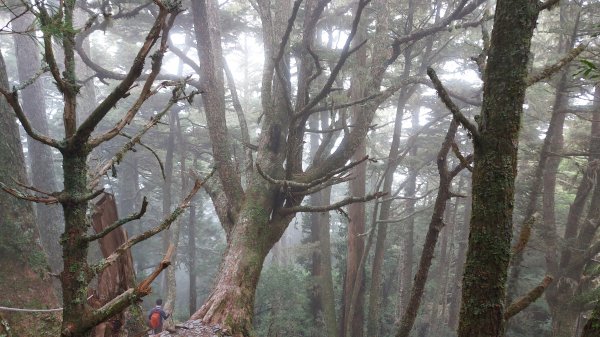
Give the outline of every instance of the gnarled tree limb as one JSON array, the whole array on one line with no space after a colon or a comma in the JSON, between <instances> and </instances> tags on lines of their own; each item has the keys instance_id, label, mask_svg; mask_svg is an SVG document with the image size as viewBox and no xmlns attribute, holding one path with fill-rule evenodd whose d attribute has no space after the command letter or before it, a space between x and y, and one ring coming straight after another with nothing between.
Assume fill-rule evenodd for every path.
<instances>
[{"instance_id":1,"label":"gnarled tree limb","mask_svg":"<svg viewBox=\"0 0 600 337\"><path fill-rule=\"evenodd\" d=\"M466 128L472 135L475 141L477 141L479 137L479 132L476 125L471 122L468 118L461 113L459 109L449 96L447 92L441 82L437 76L436 72L430 67L427 69L427 73L434 85L436 91L441 100L452 113L462 126Z\"/></svg>"},{"instance_id":2,"label":"gnarled tree limb","mask_svg":"<svg viewBox=\"0 0 600 337\"><path fill-rule=\"evenodd\" d=\"M375 192L377 193L367 195L363 197L348 197L336 203L325 206L298 206L283 208L278 211L279 214L284 215L301 212L324 212L341 208L342 207L354 203L362 202L366 202L374 199L379 198L386 194L381 192Z\"/></svg>"}]
</instances>

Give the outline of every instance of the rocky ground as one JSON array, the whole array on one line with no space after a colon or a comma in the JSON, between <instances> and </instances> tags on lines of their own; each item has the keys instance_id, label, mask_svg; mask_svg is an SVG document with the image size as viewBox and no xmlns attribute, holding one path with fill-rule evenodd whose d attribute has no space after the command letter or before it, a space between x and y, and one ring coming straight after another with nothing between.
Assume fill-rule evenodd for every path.
<instances>
[{"instance_id":1,"label":"rocky ground","mask_svg":"<svg viewBox=\"0 0 600 337\"><path fill-rule=\"evenodd\" d=\"M186 321L188 322L180 323L175 325L175 329L170 331L163 331L162 333L151 336L158 337L226 337L230 336L221 327L217 326L206 326L199 320Z\"/></svg>"}]
</instances>

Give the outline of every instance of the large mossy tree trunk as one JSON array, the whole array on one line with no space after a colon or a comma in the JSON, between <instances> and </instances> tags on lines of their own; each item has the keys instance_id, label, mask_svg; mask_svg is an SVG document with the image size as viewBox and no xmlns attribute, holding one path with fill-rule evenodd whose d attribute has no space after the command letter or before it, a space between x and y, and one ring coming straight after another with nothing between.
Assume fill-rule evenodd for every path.
<instances>
[{"instance_id":1,"label":"large mossy tree trunk","mask_svg":"<svg viewBox=\"0 0 600 337\"><path fill-rule=\"evenodd\" d=\"M507 271L510 259L514 200L514 183L517 170L517 158L520 124L526 87L527 67L532 36L540 9L539 2L531 0L501 0L497 2L488 60L484 76L483 105L478 127L471 126L476 132L474 139L473 200L468 252L463 281L462 303L458 333L458 337L498 337L504 335L504 309L506 294Z\"/></svg>"},{"instance_id":2,"label":"large mossy tree trunk","mask_svg":"<svg viewBox=\"0 0 600 337\"><path fill-rule=\"evenodd\" d=\"M261 273L264 260L272 247L276 243L283 233L283 229L287 226L286 222L278 224L269 220L269 208L272 208L270 194L265 192L254 195L246 196L246 202L235 225L232 229L222 263L220 272L215 283L215 287L204 304L190 319L202 318L207 324L217 324L226 323L230 332L237 336L251 336L251 330L254 305L255 291Z\"/></svg>"},{"instance_id":3,"label":"large mossy tree trunk","mask_svg":"<svg viewBox=\"0 0 600 337\"><path fill-rule=\"evenodd\" d=\"M55 308L60 306L54 292L48 271L46 256L39 242L39 234L32 205L26 201L20 200L0 190L0 288L2 292L0 299L0 306L30 309L42 309ZM15 116L4 98L0 95L0 156L0 181L7 184L11 178L23 182L27 181L24 157ZM60 325L58 314L18 313L1 311L0 320L5 320L13 335L25 337L56 336ZM8 82L4 60L0 52L0 87L7 88ZM0 335L9 334L3 323L0 327Z\"/></svg>"}]
</instances>

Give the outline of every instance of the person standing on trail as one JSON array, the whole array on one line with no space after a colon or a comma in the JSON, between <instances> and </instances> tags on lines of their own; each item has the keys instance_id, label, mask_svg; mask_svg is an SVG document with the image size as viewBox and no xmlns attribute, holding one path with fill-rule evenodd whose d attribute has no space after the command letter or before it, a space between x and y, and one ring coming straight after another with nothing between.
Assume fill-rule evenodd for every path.
<instances>
[{"instance_id":1,"label":"person standing on trail","mask_svg":"<svg viewBox=\"0 0 600 337\"><path fill-rule=\"evenodd\" d=\"M156 305L149 313L148 317L149 321L149 325L152 330L152 334L157 334L163 331L163 320L168 318L170 315L165 312L162 308L162 299L156 299Z\"/></svg>"}]
</instances>

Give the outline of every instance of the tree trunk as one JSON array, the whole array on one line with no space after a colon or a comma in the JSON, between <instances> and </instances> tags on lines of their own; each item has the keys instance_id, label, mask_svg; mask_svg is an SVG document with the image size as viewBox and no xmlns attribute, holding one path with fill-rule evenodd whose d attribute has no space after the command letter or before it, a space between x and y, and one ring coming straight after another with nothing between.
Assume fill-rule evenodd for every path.
<instances>
[{"instance_id":1,"label":"tree trunk","mask_svg":"<svg viewBox=\"0 0 600 337\"><path fill-rule=\"evenodd\" d=\"M311 301L311 310L314 322L320 327L319 321L323 319L323 326L318 331L325 331L325 337L338 337L333 287L332 273L331 269L330 226L330 217L328 212L315 212L310 215L310 233L309 242L314 245L311 264L312 290L310 293ZM331 187L310 195L310 204L313 206L324 206L330 203ZM313 133L310 137L310 146L311 156L315 155L319 147L319 137L317 133ZM309 121L311 129L319 129L319 120L318 116L314 116Z\"/></svg>"},{"instance_id":2,"label":"tree trunk","mask_svg":"<svg viewBox=\"0 0 600 337\"><path fill-rule=\"evenodd\" d=\"M449 307L448 320L448 328L454 331L457 327L459 318L462 290L462 279L466 257L468 239L469 235L469 221L471 214L471 198L470 196L466 198L464 205L463 218L460 228L458 230L458 248L454 272L454 276L451 295L451 299ZM470 181L469 179L466 190L470 190Z\"/></svg>"},{"instance_id":3,"label":"tree trunk","mask_svg":"<svg viewBox=\"0 0 600 337\"><path fill-rule=\"evenodd\" d=\"M193 315L197 309L197 295L196 282L197 278L196 265L196 206L195 199L192 199L192 202L190 206L190 212L188 222L188 255L189 263L188 261L189 277L189 316Z\"/></svg>"},{"instance_id":4,"label":"tree trunk","mask_svg":"<svg viewBox=\"0 0 600 337\"><path fill-rule=\"evenodd\" d=\"M384 261L385 243L387 234L387 223L381 223L377 225L377 235L371 277L371 285L369 293L369 302L367 322L367 335L374 337L379 336L379 328L381 288L383 263ZM407 92L403 89L399 97L394 124L394 131L388 157L388 163L386 167L382 191L390 196L394 174L399 164L399 160L398 156L403 117L406 103L409 98ZM379 211L378 220L388 220L392 204L392 200L390 199L383 202Z\"/></svg>"},{"instance_id":5,"label":"tree trunk","mask_svg":"<svg viewBox=\"0 0 600 337\"><path fill-rule=\"evenodd\" d=\"M119 214L126 215L132 214L137 211L136 207L139 203L140 199L139 182L138 153L132 152L127 155L118 166L117 187L118 185L118 210ZM131 251L136 269L136 275L143 275L143 268L147 266L149 262L146 256L148 254L139 247L133 247ZM143 233L143 225L141 221L137 220L128 225L134 230L129 233Z\"/></svg>"},{"instance_id":6,"label":"tree trunk","mask_svg":"<svg viewBox=\"0 0 600 337\"><path fill-rule=\"evenodd\" d=\"M377 236L371 278L371 286L369 294L369 304L367 322L367 335L375 337L379 335L380 304L381 293L382 271L387 233L387 223L381 223L377 225ZM402 127L402 120L408 101L416 91L417 86L406 86L401 89L399 93L394 124L394 129L388 157L388 163L385 173L382 192L390 195L394 179L394 174L400 163L400 138ZM413 47L409 46L403 51L404 63L404 67L401 76L402 80L406 80L410 77L412 69L413 53ZM413 28L414 8L414 2L409 0L408 17L404 32L408 35ZM382 202L378 217L379 220L388 220L392 204L391 200ZM422 65L428 57L431 51L431 38L427 43L422 59ZM378 20L388 20L387 11L383 8L383 13L378 13ZM378 4L384 8L387 4ZM415 130L417 126L413 124Z\"/></svg>"},{"instance_id":7,"label":"tree trunk","mask_svg":"<svg viewBox=\"0 0 600 337\"><path fill-rule=\"evenodd\" d=\"M346 173L350 167L345 166L352 157L368 132L379 102L375 100L353 121L353 126L335 149L325 154L322 161L312 163L304 171L302 154L307 121L312 110L330 92L339 69L343 66L345 59L340 59L337 70L327 79L326 86L317 97L313 95L312 104L295 111L289 96L291 89L290 70L285 61L290 59L287 48L280 48L280 42L288 42L284 35L291 10L292 1L284 0L276 2L257 1L258 9L261 18L265 56L263 66L261 101L264 118L261 119L255 166L245 190L240 175L233 164L224 107L220 37L218 26L218 5L214 0L192 1L201 70L200 78L206 90L202 94L213 150L213 155L218 168L219 189L210 194L227 237L227 246L216 285L205 305L192 317L202 319L205 323L225 325L235 336L245 336L251 334L252 309L255 289L265 257L272 247L279 239L295 214L307 210L301 203L307 191L306 187L295 188L281 183L281 179L297 182L304 186L317 182L317 189L333 179L327 175L339 170ZM364 85L367 96L380 88L383 77L383 72ZM353 19L355 28L368 2L360 0ZM316 19L320 16L323 6L312 13ZM349 57L348 44L344 48L344 55ZM378 57L385 57L385 52L375 53ZM355 198L341 203L351 203ZM319 179L324 179L322 184L318 184Z\"/></svg>"},{"instance_id":8,"label":"tree trunk","mask_svg":"<svg viewBox=\"0 0 600 337\"><path fill-rule=\"evenodd\" d=\"M165 175L162 187L162 213L164 217L171 212L172 198L173 172L175 145L176 121L176 113L172 111L169 115L169 132L166 147L166 153L164 163L164 175ZM163 275L162 280L162 292L165 297L169 292L169 287L174 287L175 286L170 284L174 279L174 275L168 273L174 268L170 268L168 272ZM173 239L173 231L169 229L162 233L163 251L166 251ZM169 303L170 306L173 303Z\"/></svg>"},{"instance_id":9,"label":"tree trunk","mask_svg":"<svg viewBox=\"0 0 600 337\"><path fill-rule=\"evenodd\" d=\"M504 335L504 321L503 317L506 294L505 286L511 248L514 184L517 167L518 138L526 86L527 67L531 40L539 11L538 1L529 0L499 0L496 5L495 20L484 79L483 105L478 130L474 140L473 201L469 245L463 283L462 305L458 333L458 337L498 337Z\"/></svg>"},{"instance_id":10,"label":"tree trunk","mask_svg":"<svg viewBox=\"0 0 600 337\"><path fill-rule=\"evenodd\" d=\"M558 269L557 248L558 240L555 210L556 178L558 172L558 168L562 158L559 156L552 156L547 158L545 171L543 175L543 206L542 210L543 220L542 238L544 239L545 254L546 260L546 270L549 275L557 276ZM548 128L553 130L553 134L546 135L551 138L548 151L554 153L561 153L563 146L563 127L566 114L559 111L564 111L568 103L567 80L570 76L566 70L565 70L560 78L555 98L554 111L551 121L552 125ZM564 326L565 320L570 320L572 315L568 313L564 312L564 308L553 307L555 303L550 300L549 305L551 307L550 311L553 321L564 321L553 326L553 328ZM568 325L574 325L576 320L572 320ZM559 306L564 306L562 302ZM557 118L553 117L557 114Z\"/></svg>"},{"instance_id":11,"label":"tree trunk","mask_svg":"<svg viewBox=\"0 0 600 337\"><path fill-rule=\"evenodd\" d=\"M454 233L458 200L451 204L448 201L445 218L447 222L441 233L440 254L439 260L435 272L435 280L431 280L436 284L436 287L432 301L431 326L431 331L432 335L439 335L440 326L446 322L445 317L445 312L447 296L447 288L450 270L449 265L449 256L452 249L452 240Z\"/></svg>"},{"instance_id":12,"label":"tree trunk","mask_svg":"<svg viewBox=\"0 0 600 337\"><path fill-rule=\"evenodd\" d=\"M321 273L319 281L319 287L321 291L321 305L327 333L327 337L335 337L338 335L337 328L337 324L335 306L335 297L332 272L331 257L330 224L330 216L328 212L318 213L319 217L319 251L322 258L321 263ZM329 204L331 199L331 188L327 188L320 192L321 196L322 205Z\"/></svg>"},{"instance_id":13,"label":"tree trunk","mask_svg":"<svg viewBox=\"0 0 600 337\"><path fill-rule=\"evenodd\" d=\"M278 240L282 233L275 236L269 232L269 226L277 226L269 222L269 217L266 213L266 207L260 205L266 201L261 195L246 196L247 207L243 208L237 221L230 234L230 238L221 265L222 267L212 291L204 305L193 315L190 319L201 319L208 324L219 324L223 322L229 324L230 332L236 336L251 336L251 331L255 292L262 269L263 262L274 243Z\"/></svg>"},{"instance_id":14,"label":"tree trunk","mask_svg":"<svg viewBox=\"0 0 600 337\"><path fill-rule=\"evenodd\" d=\"M346 337L362 337L363 333L364 311L363 312L364 303L365 279L364 275L359 276L359 273L364 274L365 272L364 268L359 269L360 262L364 251L365 243L364 237L365 229L365 206L362 202L350 205L348 213L350 219L348 224L347 241L347 253L346 272L344 280L344 290L343 297L344 305L343 328L341 336L346 336L346 332L351 331L351 335ZM356 166L353 171L354 178L350 183L350 194L354 197L364 197L365 193L366 175L366 162ZM356 152L354 159L357 160L366 156L366 145L363 143ZM351 303L353 291L358 291L356 303ZM351 306L354 312L350 313ZM360 289L355 290L355 286Z\"/></svg>"},{"instance_id":15,"label":"tree trunk","mask_svg":"<svg viewBox=\"0 0 600 337\"><path fill-rule=\"evenodd\" d=\"M174 267L167 270L167 291L164 309L168 312L173 313L175 309L177 291L176 282L176 268L175 267L177 263L178 249L180 237L181 221L175 221L169 230L171 234L169 246L173 246L173 255L171 261ZM178 113L174 112L171 121L171 132L173 132L179 145L180 178L182 199L184 198L184 194L187 189L188 181L187 183L186 160L187 155L185 143L181 127L180 120ZM170 194L171 188L167 188ZM173 152L175 152L175 148L173 145ZM172 157L170 161L174 161ZM172 185L172 178L171 180L171 187ZM173 170L171 166L171 171Z\"/></svg>"},{"instance_id":16,"label":"tree trunk","mask_svg":"<svg viewBox=\"0 0 600 337\"><path fill-rule=\"evenodd\" d=\"M34 213L31 203L16 198L0 190L0 271L0 286L2 293L0 300L0 306L34 309L55 308L60 306L47 273L48 267L45 253L38 243L39 235ZM9 185L11 177L23 182L27 181L24 156L21 145L18 126L14 116L4 97L0 96L0 154L0 181ZM30 337L42 336L47 333L57 335L60 324L59 315L55 313L42 313L38 314L6 312L2 310L0 319L7 322L0 325L0 335L7 333L5 323L15 336ZM5 88L9 87L4 60L0 51L0 87ZM34 294L31 289L36 289Z\"/></svg>"},{"instance_id":17,"label":"tree trunk","mask_svg":"<svg viewBox=\"0 0 600 337\"><path fill-rule=\"evenodd\" d=\"M364 266L360 267L360 262L365 251L366 211L364 203L354 203L349 206L348 211L349 220L348 224L347 237L346 271L344 281L344 289L342 298L343 304L342 318L341 322L343 327L340 333L340 337L362 337L364 333L364 320L365 282L365 271ZM355 54L355 66L350 89L352 101L365 97L366 91L359 72L367 66L367 48L360 48ZM366 193L366 161L352 168L351 174L353 178L349 183L349 193L352 197L363 198ZM359 116L366 113L361 105L355 105L350 108L352 123L358 123ZM361 22L358 27L356 39L353 44L361 43L366 37L366 23ZM366 156L367 152L365 141L362 141L353 156L353 160L357 161ZM352 293L358 294L355 298Z\"/></svg>"},{"instance_id":18,"label":"tree trunk","mask_svg":"<svg viewBox=\"0 0 600 337\"><path fill-rule=\"evenodd\" d=\"M130 288L135 287L136 281L132 253L128 250L124 255L120 256L115 263L107 268L98 275L97 303L102 306ZM125 332L136 334L146 331L146 320L140 304L134 304L124 311L98 326L92 334L97 337L112 336L120 335ZM92 216L92 225L97 234L119 219L114 196L104 193L100 199L96 202ZM100 249L104 258L110 256L119 246L127 241L128 235L124 228L118 228L99 240ZM104 327L106 331L99 331L103 325Z\"/></svg>"},{"instance_id":19,"label":"tree trunk","mask_svg":"<svg viewBox=\"0 0 600 337\"><path fill-rule=\"evenodd\" d=\"M406 337L410 334L420 306L428 275L429 269L433 260L435 248L440 232L444 225L443 218L445 211L447 201L450 197L450 188L453 177L448 170L448 153L455 136L458 126L458 122L453 119L448 130L445 138L437 157L437 164L440 180L438 193L435 200L433 213L429 225L419 262L419 266L415 276L406 310L402 316L399 328L396 337Z\"/></svg>"},{"instance_id":20,"label":"tree trunk","mask_svg":"<svg viewBox=\"0 0 600 337\"><path fill-rule=\"evenodd\" d=\"M409 168L408 179L405 189L405 194L407 198L406 205L406 213L410 215L406 222L404 233L400 236L403 238L401 244L402 253L399 263L400 268L399 277L400 282L398 304L398 312L397 316L399 320L404 314L407 309L410 294L410 290L412 286L414 255L414 224L415 226L414 216L410 216L415 212L416 198L416 183L418 172L417 165L413 163ZM415 110L412 114L412 124L414 133L419 123L419 115ZM418 151L418 147L416 143L410 149L409 154L411 158L416 158Z\"/></svg>"},{"instance_id":21,"label":"tree trunk","mask_svg":"<svg viewBox=\"0 0 600 337\"><path fill-rule=\"evenodd\" d=\"M89 311L86 298L88 291L89 276L93 274L87 261L87 254L89 245L87 241L82 240L86 235L89 225L87 218L87 202L75 201L75 196L89 194L87 183L87 159L88 153L80 150L73 153L63 154L63 166L65 181L64 193L69 197L69 201L62 204L65 217L65 237L63 241L63 254L64 268L61 275L63 294L63 320L61 337L84 336L89 333L79 329L86 327L86 315Z\"/></svg>"},{"instance_id":22,"label":"tree trunk","mask_svg":"<svg viewBox=\"0 0 600 337\"><path fill-rule=\"evenodd\" d=\"M37 212L37 220L40 226L42 244L48 254L50 267L55 272L59 272L62 268L62 251L59 241L63 226L63 218L60 207L56 205L37 204L35 208ZM27 143L28 149L28 157L31 169L31 181L32 185L46 192L53 192L57 190L57 185L54 167L54 162L51 149L45 145L28 137ZM34 77L40 64L40 50L37 43L33 37L27 34L12 34L14 38L19 79L22 84ZM44 134L48 134L49 129L46 113L45 95L42 81L38 79L23 89L22 95L27 98L23 100L23 108L33 128ZM27 32L34 23L35 16L28 12L10 22L16 32Z\"/></svg>"}]
</instances>

